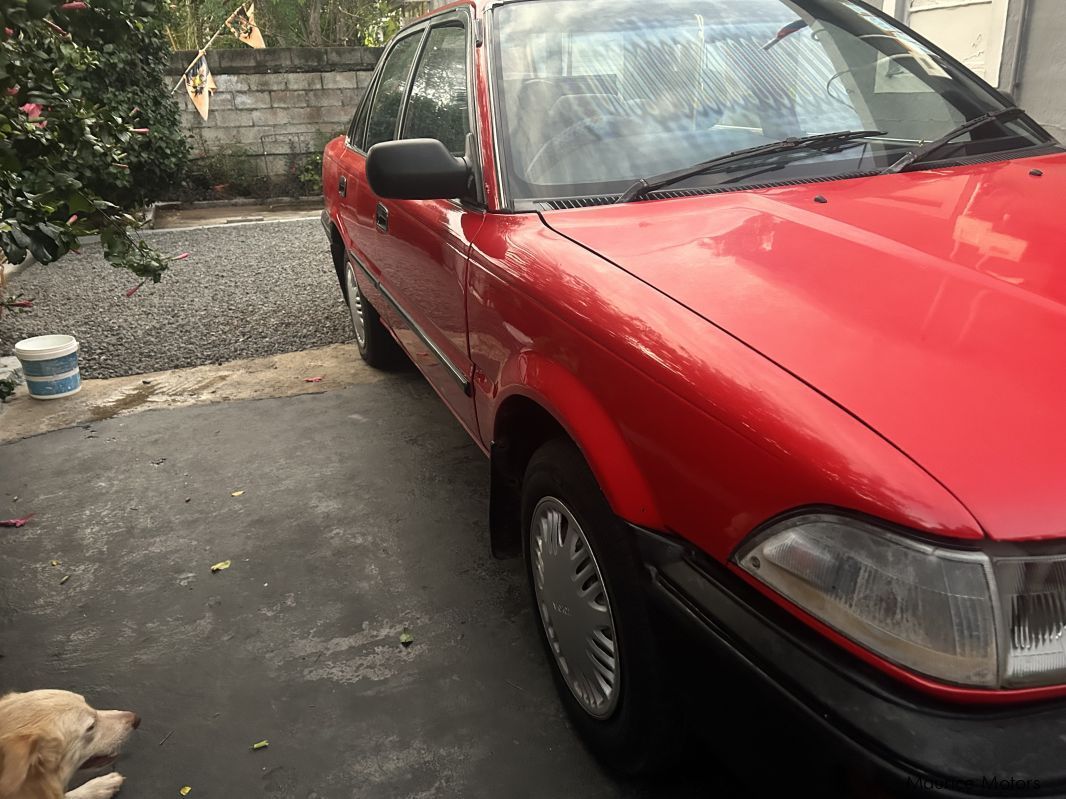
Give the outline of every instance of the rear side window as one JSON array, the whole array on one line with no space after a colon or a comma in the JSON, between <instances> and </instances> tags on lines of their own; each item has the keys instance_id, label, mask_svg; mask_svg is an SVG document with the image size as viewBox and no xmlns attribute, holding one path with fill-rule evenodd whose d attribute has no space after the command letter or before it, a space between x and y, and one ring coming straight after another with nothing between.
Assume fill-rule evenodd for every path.
<instances>
[{"instance_id":1,"label":"rear side window","mask_svg":"<svg viewBox=\"0 0 1066 799\"><path fill-rule=\"evenodd\" d=\"M431 30L421 60L416 70L402 138L431 138L440 140L455 155L462 155L465 150L466 137L470 131L467 67L467 36L464 27L454 25Z\"/></svg>"},{"instance_id":2,"label":"rear side window","mask_svg":"<svg viewBox=\"0 0 1066 799\"><path fill-rule=\"evenodd\" d=\"M362 150L364 149L364 137L369 110L371 104L370 95L360 105L357 115L353 121L348 137L351 145L356 148ZM367 91L372 92L373 87Z\"/></svg>"},{"instance_id":3,"label":"rear side window","mask_svg":"<svg viewBox=\"0 0 1066 799\"><path fill-rule=\"evenodd\" d=\"M391 51L380 73L377 91L371 106L364 149L368 149L375 144L395 138L399 114L412 65L422 38L420 34L414 34L398 42Z\"/></svg>"}]
</instances>

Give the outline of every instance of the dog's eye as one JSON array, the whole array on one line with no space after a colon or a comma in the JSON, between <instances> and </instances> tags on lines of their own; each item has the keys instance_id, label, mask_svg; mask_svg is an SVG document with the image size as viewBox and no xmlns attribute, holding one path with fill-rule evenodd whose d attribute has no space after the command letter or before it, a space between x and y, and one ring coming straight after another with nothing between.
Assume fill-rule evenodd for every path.
<instances>
[{"instance_id":1,"label":"dog's eye","mask_svg":"<svg viewBox=\"0 0 1066 799\"><path fill-rule=\"evenodd\" d=\"M86 734L90 734L95 730L96 724L95 719L89 726L86 731Z\"/></svg>"}]
</instances>

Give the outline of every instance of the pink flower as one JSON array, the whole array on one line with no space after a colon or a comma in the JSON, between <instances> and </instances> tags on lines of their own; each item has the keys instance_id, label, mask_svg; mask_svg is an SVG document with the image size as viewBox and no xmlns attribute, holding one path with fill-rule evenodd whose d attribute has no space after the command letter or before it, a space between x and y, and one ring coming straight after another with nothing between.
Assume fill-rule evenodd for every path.
<instances>
[{"instance_id":1,"label":"pink flower","mask_svg":"<svg viewBox=\"0 0 1066 799\"><path fill-rule=\"evenodd\" d=\"M6 27L5 26L4 31L5 36L9 38L14 36L15 32L12 28Z\"/></svg>"},{"instance_id":2,"label":"pink flower","mask_svg":"<svg viewBox=\"0 0 1066 799\"><path fill-rule=\"evenodd\" d=\"M150 130L147 128L135 128L130 131L136 134L147 134Z\"/></svg>"},{"instance_id":3,"label":"pink flower","mask_svg":"<svg viewBox=\"0 0 1066 799\"><path fill-rule=\"evenodd\" d=\"M79 0L75 2L68 2L61 5L60 9L64 11L81 10L88 8L88 4Z\"/></svg>"},{"instance_id":4,"label":"pink flower","mask_svg":"<svg viewBox=\"0 0 1066 799\"><path fill-rule=\"evenodd\" d=\"M76 214L72 214L67 221L66 225L73 225L78 219L78 215Z\"/></svg>"},{"instance_id":5,"label":"pink flower","mask_svg":"<svg viewBox=\"0 0 1066 799\"><path fill-rule=\"evenodd\" d=\"M190 257L190 252L184 252L171 259L175 261L180 261L185 260Z\"/></svg>"},{"instance_id":6,"label":"pink flower","mask_svg":"<svg viewBox=\"0 0 1066 799\"><path fill-rule=\"evenodd\" d=\"M42 128L46 127L48 123L41 115L44 108L40 104L32 103L26 103L19 107L27 116L30 122L34 122L38 128Z\"/></svg>"},{"instance_id":7,"label":"pink flower","mask_svg":"<svg viewBox=\"0 0 1066 799\"><path fill-rule=\"evenodd\" d=\"M125 296L128 298L132 297L140 288L144 286L146 281L142 281L141 283L133 287L125 292Z\"/></svg>"},{"instance_id":8,"label":"pink flower","mask_svg":"<svg viewBox=\"0 0 1066 799\"><path fill-rule=\"evenodd\" d=\"M19 86L15 86L9 88L4 91L9 96L14 96L18 94L20 88Z\"/></svg>"}]
</instances>

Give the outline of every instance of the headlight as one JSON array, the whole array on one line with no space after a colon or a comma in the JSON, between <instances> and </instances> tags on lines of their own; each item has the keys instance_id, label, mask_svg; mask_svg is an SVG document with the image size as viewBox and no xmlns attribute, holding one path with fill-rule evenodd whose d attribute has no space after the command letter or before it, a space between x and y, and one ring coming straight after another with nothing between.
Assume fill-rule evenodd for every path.
<instances>
[{"instance_id":1,"label":"headlight","mask_svg":"<svg viewBox=\"0 0 1066 799\"><path fill-rule=\"evenodd\" d=\"M909 669L949 683L986 688L1008 688L1066 682L1066 557L997 558L981 552L953 550L916 541L865 522L819 513L786 520L764 532L737 554L736 560L744 570L838 632L888 660Z\"/></svg>"}]
</instances>

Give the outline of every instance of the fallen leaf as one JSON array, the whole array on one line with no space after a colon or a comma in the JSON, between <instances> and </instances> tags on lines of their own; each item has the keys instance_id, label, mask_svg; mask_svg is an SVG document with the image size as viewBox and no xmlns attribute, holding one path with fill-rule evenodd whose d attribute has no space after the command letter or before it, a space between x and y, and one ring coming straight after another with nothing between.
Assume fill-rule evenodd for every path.
<instances>
[{"instance_id":1,"label":"fallen leaf","mask_svg":"<svg viewBox=\"0 0 1066 799\"><path fill-rule=\"evenodd\" d=\"M259 750L267 748L269 745L269 741L264 739L260 741L253 744L252 747L253 750Z\"/></svg>"},{"instance_id":2,"label":"fallen leaf","mask_svg":"<svg viewBox=\"0 0 1066 799\"><path fill-rule=\"evenodd\" d=\"M239 490L231 493L232 498L233 497L238 497L242 496L245 492L244 490Z\"/></svg>"},{"instance_id":3,"label":"fallen leaf","mask_svg":"<svg viewBox=\"0 0 1066 799\"><path fill-rule=\"evenodd\" d=\"M70 578L70 575L66 575L61 579L59 584L62 585L66 583Z\"/></svg>"},{"instance_id":4,"label":"fallen leaf","mask_svg":"<svg viewBox=\"0 0 1066 799\"><path fill-rule=\"evenodd\" d=\"M223 570L229 569L231 565L231 560L226 560L212 565L210 569L212 573L216 573Z\"/></svg>"},{"instance_id":5,"label":"fallen leaf","mask_svg":"<svg viewBox=\"0 0 1066 799\"><path fill-rule=\"evenodd\" d=\"M181 796L188 796L192 789L190 786L184 786L178 790Z\"/></svg>"},{"instance_id":6,"label":"fallen leaf","mask_svg":"<svg viewBox=\"0 0 1066 799\"><path fill-rule=\"evenodd\" d=\"M409 647L414 643L414 639L408 628L405 627L402 632L400 638L400 644L406 648Z\"/></svg>"},{"instance_id":7,"label":"fallen leaf","mask_svg":"<svg viewBox=\"0 0 1066 799\"><path fill-rule=\"evenodd\" d=\"M324 378L322 377L309 377L305 378L304 382L309 383L321 383Z\"/></svg>"},{"instance_id":8,"label":"fallen leaf","mask_svg":"<svg viewBox=\"0 0 1066 799\"><path fill-rule=\"evenodd\" d=\"M5 520L0 520L0 527L10 527L19 528L23 526L35 516L35 513L31 513L23 517Z\"/></svg>"},{"instance_id":9,"label":"fallen leaf","mask_svg":"<svg viewBox=\"0 0 1066 799\"><path fill-rule=\"evenodd\" d=\"M56 567L60 565L60 562L57 560L53 560L50 562L51 566Z\"/></svg>"}]
</instances>

